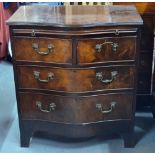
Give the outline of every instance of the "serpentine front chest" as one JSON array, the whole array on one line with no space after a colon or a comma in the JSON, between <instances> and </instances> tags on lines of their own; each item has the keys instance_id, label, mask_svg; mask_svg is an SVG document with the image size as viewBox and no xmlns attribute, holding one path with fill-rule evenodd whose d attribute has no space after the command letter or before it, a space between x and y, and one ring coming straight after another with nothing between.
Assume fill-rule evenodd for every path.
<instances>
[{"instance_id":1,"label":"serpentine front chest","mask_svg":"<svg viewBox=\"0 0 155 155\"><path fill-rule=\"evenodd\" d=\"M139 38L139 28L143 23L134 6L40 6L21 6L8 21L10 28L11 39L13 55L14 73L16 89L21 141L21 146L29 147L29 142L32 135L36 132L40 131L54 135L72 138L80 138L96 136L100 136L104 134L108 134L117 133L123 135L125 147L134 147L134 120L136 99L137 77L137 73Z\"/></svg>"}]
</instances>

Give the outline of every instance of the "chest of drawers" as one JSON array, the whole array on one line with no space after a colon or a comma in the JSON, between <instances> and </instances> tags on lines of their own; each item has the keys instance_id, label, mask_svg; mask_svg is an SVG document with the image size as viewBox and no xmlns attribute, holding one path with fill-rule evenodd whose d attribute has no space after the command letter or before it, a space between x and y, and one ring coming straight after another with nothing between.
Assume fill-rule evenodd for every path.
<instances>
[{"instance_id":1,"label":"chest of drawers","mask_svg":"<svg viewBox=\"0 0 155 155\"><path fill-rule=\"evenodd\" d=\"M9 20L11 38L13 54L14 74L15 78L18 108L21 142L21 146L29 146L30 139L34 133L40 131L59 136L74 138L80 138L96 136L101 136L102 134L117 133L123 136L126 148L134 146L134 127L135 99L137 83L136 81L137 77L138 52L139 42L139 27L143 23L139 15L133 6L63 6L56 7L42 6L25 6L19 8L17 11Z\"/></svg>"}]
</instances>

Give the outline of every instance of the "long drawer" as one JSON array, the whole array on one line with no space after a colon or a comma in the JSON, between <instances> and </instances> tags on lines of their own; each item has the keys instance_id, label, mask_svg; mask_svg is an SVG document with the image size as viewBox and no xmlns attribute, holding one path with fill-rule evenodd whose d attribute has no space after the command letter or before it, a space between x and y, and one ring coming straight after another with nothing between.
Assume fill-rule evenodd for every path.
<instances>
[{"instance_id":1,"label":"long drawer","mask_svg":"<svg viewBox=\"0 0 155 155\"><path fill-rule=\"evenodd\" d=\"M93 38L81 39L77 41L77 59L78 63L82 64L85 63L95 63L113 61L124 61L135 60L136 48L136 36L129 36L125 37L109 37L97 38Z\"/></svg>"},{"instance_id":2,"label":"long drawer","mask_svg":"<svg viewBox=\"0 0 155 155\"><path fill-rule=\"evenodd\" d=\"M83 69L77 68L72 69L62 68L43 67L29 66L19 66L17 67L19 87L20 88L38 89L59 91L72 92L80 92L108 90L130 88L134 88L135 74L135 67L133 66L117 66L109 67L87 68L81 68Z\"/></svg>"},{"instance_id":3,"label":"long drawer","mask_svg":"<svg viewBox=\"0 0 155 155\"><path fill-rule=\"evenodd\" d=\"M61 96L45 95L41 94L23 93L19 93L20 101L20 106L22 118L23 119L41 120L54 122L73 123L87 123L101 121L119 120L124 119L131 119L132 115L133 107L133 103L134 99L132 94L113 94L105 95L91 96L72 98L74 97Z\"/></svg>"},{"instance_id":4,"label":"long drawer","mask_svg":"<svg viewBox=\"0 0 155 155\"><path fill-rule=\"evenodd\" d=\"M49 38L45 38L37 37L39 38L31 37L15 37L13 38L14 46L14 51L15 59L17 60L34 61L38 62L39 61L43 62L56 63L63 63L65 64L72 63L72 41L69 39L63 39Z\"/></svg>"}]
</instances>

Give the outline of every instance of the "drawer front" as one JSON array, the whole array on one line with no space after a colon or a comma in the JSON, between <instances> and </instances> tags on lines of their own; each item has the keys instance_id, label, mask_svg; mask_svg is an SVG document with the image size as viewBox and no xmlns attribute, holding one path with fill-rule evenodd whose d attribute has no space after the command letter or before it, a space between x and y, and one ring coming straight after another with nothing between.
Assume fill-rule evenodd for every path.
<instances>
[{"instance_id":1,"label":"drawer front","mask_svg":"<svg viewBox=\"0 0 155 155\"><path fill-rule=\"evenodd\" d=\"M85 123L101 121L112 120L129 119L132 117L133 101L133 95L129 94L104 95L74 98L62 96L43 95L37 94L28 94L20 93L20 105L22 117L22 119L31 119L44 120L54 122L75 123Z\"/></svg>"},{"instance_id":2,"label":"drawer front","mask_svg":"<svg viewBox=\"0 0 155 155\"><path fill-rule=\"evenodd\" d=\"M16 60L35 61L39 61L53 63L72 63L72 44L71 40L63 39L45 38L32 38L14 37L13 40L14 48L14 52L15 58Z\"/></svg>"},{"instance_id":3,"label":"drawer front","mask_svg":"<svg viewBox=\"0 0 155 155\"><path fill-rule=\"evenodd\" d=\"M89 91L106 90L113 89L130 88L134 88L134 78L135 68L132 66L128 66L106 67L95 68L79 69L66 69L60 68L40 67L26 66L20 67L22 66L18 67L17 66L19 81L19 86L20 88L41 89L46 89L59 91L72 92L82 92Z\"/></svg>"},{"instance_id":4,"label":"drawer front","mask_svg":"<svg viewBox=\"0 0 155 155\"><path fill-rule=\"evenodd\" d=\"M115 37L111 38L107 38L93 39L88 39L78 40L77 49L77 59L78 63L91 63L107 61L114 61L129 60L133 60L135 59L136 49L136 37Z\"/></svg>"}]
</instances>

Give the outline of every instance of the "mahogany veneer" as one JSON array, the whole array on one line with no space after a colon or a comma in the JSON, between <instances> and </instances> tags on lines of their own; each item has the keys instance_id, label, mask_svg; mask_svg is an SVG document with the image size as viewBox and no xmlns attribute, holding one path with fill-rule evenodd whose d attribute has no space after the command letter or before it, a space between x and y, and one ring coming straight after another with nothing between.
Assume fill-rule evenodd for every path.
<instances>
[{"instance_id":1,"label":"mahogany veneer","mask_svg":"<svg viewBox=\"0 0 155 155\"><path fill-rule=\"evenodd\" d=\"M18 108L20 130L21 142L21 146L29 147L29 142L32 135L38 131L42 131L59 136L77 138L89 137L115 133L123 135L125 147L133 147L135 143L134 140L134 120L136 99L137 81L137 70L139 50L139 28L143 23L134 6L52 6L24 6L19 8L15 14L7 21L10 26L11 41L12 45L14 70Z\"/></svg>"}]
</instances>

